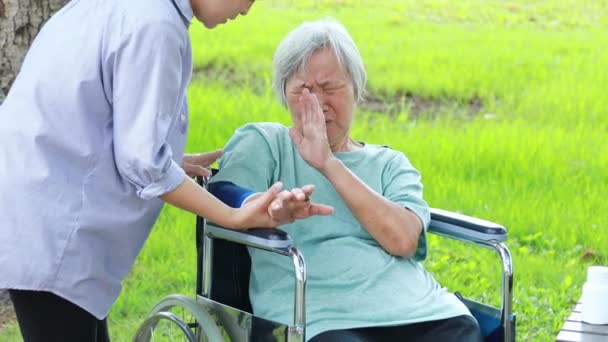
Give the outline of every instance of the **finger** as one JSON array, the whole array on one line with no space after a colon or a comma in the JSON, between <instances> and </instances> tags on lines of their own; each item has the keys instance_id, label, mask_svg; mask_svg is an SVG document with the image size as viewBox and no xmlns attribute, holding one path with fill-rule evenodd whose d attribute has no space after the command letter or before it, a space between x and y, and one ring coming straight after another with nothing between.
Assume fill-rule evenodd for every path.
<instances>
[{"instance_id":1,"label":"finger","mask_svg":"<svg viewBox=\"0 0 608 342\"><path fill-rule=\"evenodd\" d=\"M311 216L314 215L329 215L333 214L334 210L335 209L331 206L320 204L316 204L312 203L309 208L309 213Z\"/></svg>"},{"instance_id":2,"label":"finger","mask_svg":"<svg viewBox=\"0 0 608 342\"><path fill-rule=\"evenodd\" d=\"M270 204L269 207L271 211L277 211L281 210L286 207L286 202L290 201L289 200L289 197L291 197L289 191L284 190L277 194L277 195Z\"/></svg>"},{"instance_id":3,"label":"finger","mask_svg":"<svg viewBox=\"0 0 608 342\"><path fill-rule=\"evenodd\" d=\"M333 214L334 208L330 206L320 204L316 204L312 203L314 204L309 204L302 208L298 208L298 209L293 211L293 217L296 219L304 219L313 216L318 215L322 215L324 216Z\"/></svg>"},{"instance_id":4,"label":"finger","mask_svg":"<svg viewBox=\"0 0 608 342\"><path fill-rule=\"evenodd\" d=\"M266 192L267 194L268 192L270 196L272 196L276 197L281 191L283 187L283 183L279 181L279 182L274 183Z\"/></svg>"},{"instance_id":5,"label":"finger","mask_svg":"<svg viewBox=\"0 0 608 342\"><path fill-rule=\"evenodd\" d=\"M291 127L289 130L289 134L292 140L296 146L300 146L302 141L303 137L300 133L295 127Z\"/></svg>"},{"instance_id":6,"label":"finger","mask_svg":"<svg viewBox=\"0 0 608 342\"><path fill-rule=\"evenodd\" d=\"M285 190L284 190L280 192L277 197L282 201L285 202L290 201L293 199L293 195L291 191Z\"/></svg>"},{"instance_id":7,"label":"finger","mask_svg":"<svg viewBox=\"0 0 608 342\"><path fill-rule=\"evenodd\" d=\"M211 171L199 165L190 164L188 163L183 163L183 168L187 175L191 177L197 176L204 177L208 177L211 175Z\"/></svg>"},{"instance_id":8,"label":"finger","mask_svg":"<svg viewBox=\"0 0 608 342\"><path fill-rule=\"evenodd\" d=\"M197 167L197 169L200 173L199 172L198 176L205 177L211 177L212 175L212 173L210 169L203 167Z\"/></svg>"},{"instance_id":9,"label":"finger","mask_svg":"<svg viewBox=\"0 0 608 342\"><path fill-rule=\"evenodd\" d=\"M312 93L306 89L304 90L301 96L301 99L303 111L309 115L308 119L309 121L313 119L316 121L320 118L324 120L323 110L318 97L315 93Z\"/></svg>"},{"instance_id":10,"label":"finger","mask_svg":"<svg viewBox=\"0 0 608 342\"><path fill-rule=\"evenodd\" d=\"M294 210L295 212L305 210L303 211L308 211L308 207L310 206L310 203L306 201L301 201L299 202L293 203L292 208L293 212Z\"/></svg>"},{"instance_id":11,"label":"finger","mask_svg":"<svg viewBox=\"0 0 608 342\"><path fill-rule=\"evenodd\" d=\"M324 132L324 124L325 120L317 97L315 94L311 94L309 100L309 114L310 112L309 122L311 129L315 132L320 132L322 128Z\"/></svg>"},{"instance_id":12,"label":"finger","mask_svg":"<svg viewBox=\"0 0 608 342\"><path fill-rule=\"evenodd\" d=\"M295 188L291 190L291 194L292 194L294 199L298 201L304 201L308 198L307 197L303 190L299 188Z\"/></svg>"},{"instance_id":13,"label":"finger","mask_svg":"<svg viewBox=\"0 0 608 342\"><path fill-rule=\"evenodd\" d=\"M311 101L312 94L309 93L305 95L304 102L304 118L303 116L304 122L303 121L304 127L305 127L310 130L310 129L314 128L310 126L314 123L313 120L313 110Z\"/></svg>"},{"instance_id":14,"label":"finger","mask_svg":"<svg viewBox=\"0 0 608 342\"><path fill-rule=\"evenodd\" d=\"M313 115L314 113L317 117L320 114L322 114L322 109L320 104L319 99L315 94L311 94L310 99L310 103L311 107L313 110Z\"/></svg>"},{"instance_id":15,"label":"finger","mask_svg":"<svg viewBox=\"0 0 608 342\"><path fill-rule=\"evenodd\" d=\"M277 199L272 203L270 207L269 214L272 219L278 222L291 222L294 220L293 215L293 211L281 203L276 203L281 201Z\"/></svg>"},{"instance_id":16,"label":"finger","mask_svg":"<svg viewBox=\"0 0 608 342\"><path fill-rule=\"evenodd\" d=\"M293 217L295 218L293 219L305 219L310 217L313 216L310 212L308 207L298 210L294 211Z\"/></svg>"},{"instance_id":17,"label":"finger","mask_svg":"<svg viewBox=\"0 0 608 342\"><path fill-rule=\"evenodd\" d=\"M201 153L195 156L195 162L200 165L206 167L214 163L218 158L222 156L224 150L220 149L219 150L211 151L212 152Z\"/></svg>"},{"instance_id":18,"label":"finger","mask_svg":"<svg viewBox=\"0 0 608 342\"><path fill-rule=\"evenodd\" d=\"M315 189L315 186L310 184L309 184L302 186L302 188L301 189L307 197L310 198Z\"/></svg>"},{"instance_id":19,"label":"finger","mask_svg":"<svg viewBox=\"0 0 608 342\"><path fill-rule=\"evenodd\" d=\"M300 121L301 119L302 130L304 130L305 129L308 122L309 113L308 112L308 104L309 100L308 98L310 94L309 90L306 87L302 92L302 94L299 99L300 106L301 110Z\"/></svg>"},{"instance_id":20,"label":"finger","mask_svg":"<svg viewBox=\"0 0 608 342\"><path fill-rule=\"evenodd\" d=\"M204 166L208 166L212 164L218 160L223 154L223 149L218 149L218 150L204 154Z\"/></svg>"},{"instance_id":21,"label":"finger","mask_svg":"<svg viewBox=\"0 0 608 342\"><path fill-rule=\"evenodd\" d=\"M184 162L183 164L182 162L182 168L186 173L189 177L194 177L195 175L193 173L193 165L189 164Z\"/></svg>"},{"instance_id":22,"label":"finger","mask_svg":"<svg viewBox=\"0 0 608 342\"><path fill-rule=\"evenodd\" d=\"M270 203L269 207L271 211L272 212L276 212L280 211L283 207L282 201L278 201L275 199Z\"/></svg>"},{"instance_id":23,"label":"finger","mask_svg":"<svg viewBox=\"0 0 608 342\"><path fill-rule=\"evenodd\" d=\"M281 190L283 186L282 182L276 182L266 191L260 196L259 205L264 208L268 208L273 200L275 199Z\"/></svg>"},{"instance_id":24,"label":"finger","mask_svg":"<svg viewBox=\"0 0 608 342\"><path fill-rule=\"evenodd\" d=\"M301 94L298 98L298 103L293 107L295 108L290 108L291 113L292 111L292 116L295 128L299 130L301 133L302 127L302 96Z\"/></svg>"},{"instance_id":25,"label":"finger","mask_svg":"<svg viewBox=\"0 0 608 342\"><path fill-rule=\"evenodd\" d=\"M284 218L286 210L285 209L282 205L282 203L275 201L273 201L270 206L270 208L269 213L272 218L276 220L280 220Z\"/></svg>"},{"instance_id":26,"label":"finger","mask_svg":"<svg viewBox=\"0 0 608 342\"><path fill-rule=\"evenodd\" d=\"M317 129L320 129L321 126L325 127L325 117L318 98L315 94L312 94L310 101L311 111L311 119Z\"/></svg>"}]
</instances>

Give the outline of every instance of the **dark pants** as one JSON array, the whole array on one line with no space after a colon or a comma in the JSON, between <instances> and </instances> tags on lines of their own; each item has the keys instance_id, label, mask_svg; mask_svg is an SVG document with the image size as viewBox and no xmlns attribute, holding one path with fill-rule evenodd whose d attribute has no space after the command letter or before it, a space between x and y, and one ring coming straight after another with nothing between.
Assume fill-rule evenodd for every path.
<instances>
[{"instance_id":1,"label":"dark pants","mask_svg":"<svg viewBox=\"0 0 608 342\"><path fill-rule=\"evenodd\" d=\"M309 341L312 342L389 342L395 341L454 342L478 342L483 341L479 327L475 319L469 316L459 316L454 318L397 326L375 327L327 331L316 336Z\"/></svg>"},{"instance_id":2,"label":"dark pants","mask_svg":"<svg viewBox=\"0 0 608 342\"><path fill-rule=\"evenodd\" d=\"M49 292L35 291L9 290L24 342L110 342L106 319L100 320L73 303Z\"/></svg>"}]
</instances>

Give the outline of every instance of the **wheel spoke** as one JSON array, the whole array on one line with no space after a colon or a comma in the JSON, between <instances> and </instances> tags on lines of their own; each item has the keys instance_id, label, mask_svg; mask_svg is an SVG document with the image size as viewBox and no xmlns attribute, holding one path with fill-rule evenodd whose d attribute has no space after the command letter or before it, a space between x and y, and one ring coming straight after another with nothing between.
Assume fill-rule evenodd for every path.
<instances>
[{"instance_id":1,"label":"wheel spoke","mask_svg":"<svg viewBox=\"0 0 608 342\"><path fill-rule=\"evenodd\" d=\"M224 339L221 332L215 321L205 309L196 299L183 295L169 295L154 306L148 318L140 328L138 332L136 342L163 341L221 341Z\"/></svg>"}]
</instances>

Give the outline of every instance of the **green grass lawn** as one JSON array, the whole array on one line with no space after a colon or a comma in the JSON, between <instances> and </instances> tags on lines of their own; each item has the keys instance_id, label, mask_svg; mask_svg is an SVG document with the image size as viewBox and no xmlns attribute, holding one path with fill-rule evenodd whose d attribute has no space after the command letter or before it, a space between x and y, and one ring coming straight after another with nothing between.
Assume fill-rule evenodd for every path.
<instances>
[{"instance_id":1,"label":"green grass lawn","mask_svg":"<svg viewBox=\"0 0 608 342\"><path fill-rule=\"evenodd\" d=\"M192 28L196 73L190 89L191 119L188 152L203 151L222 147L236 128L250 121L279 121L289 125L289 114L279 106L270 88L272 52L284 35L303 20L312 20L330 15L345 23L359 46L369 73L368 103L362 104L353 128L353 137L373 143L387 144L404 152L422 173L426 199L431 205L499 222L509 228L509 246L514 257L515 273L514 309L518 314L518 341L552 341L573 304L578 300L588 265L608 263L608 200L608 96L604 95L608 77L608 41L608 1L528 1L442 0L405 1L343 0L292 1L258 0L248 16L210 32L197 23ZM166 207L138 259L109 318L114 341L128 341L153 304L169 293L194 293L195 278L194 216ZM495 257L489 252L431 237L429 258L425 264L445 287L472 297L497 304L500 276ZM17 340L15 325L0 332L0 340Z\"/></svg>"}]
</instances>

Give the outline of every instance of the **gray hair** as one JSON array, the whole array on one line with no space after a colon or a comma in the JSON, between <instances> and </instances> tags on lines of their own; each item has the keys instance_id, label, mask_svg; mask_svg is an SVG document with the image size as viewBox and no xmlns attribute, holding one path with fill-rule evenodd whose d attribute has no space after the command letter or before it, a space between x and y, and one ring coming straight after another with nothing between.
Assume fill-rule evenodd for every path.
<instances>
[{"instance_id":1,"label":"gray hair","mask_svg":"<svg viewBox=\"0 0 608 342\"><path fill-rule=\"evenodd\" d=\"M352 38L342 24L331 18L310 22L305 22L290 32L280 43L275 53L273 61L274 67L273 87L282 104L287 106L286 93L286 83L299 69L307 63L316 51L329 47L336 55L339 64L351 77L354 90L355 100L360 101L365 90L366 74L362 58Z\"/></svg>"}]
</instances>

